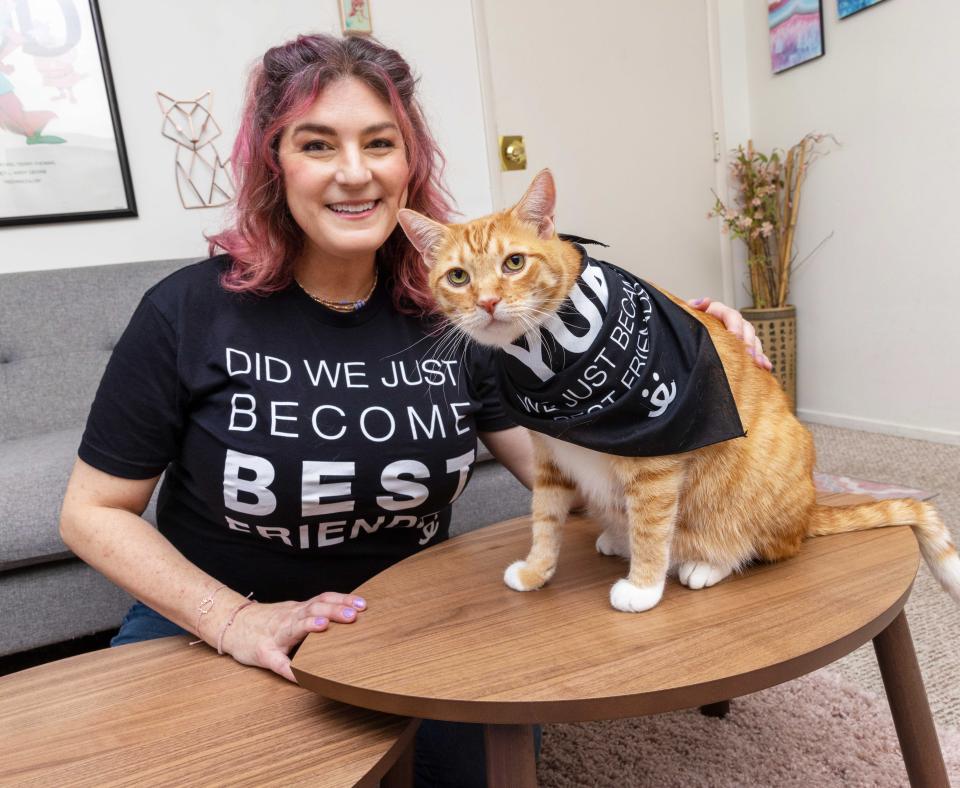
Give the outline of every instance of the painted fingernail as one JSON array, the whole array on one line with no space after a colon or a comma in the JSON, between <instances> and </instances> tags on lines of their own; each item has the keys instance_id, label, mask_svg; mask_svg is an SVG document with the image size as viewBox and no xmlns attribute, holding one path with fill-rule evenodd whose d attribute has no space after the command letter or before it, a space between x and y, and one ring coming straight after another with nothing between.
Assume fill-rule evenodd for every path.
<instances>
[{"instance_id":1,"label":"painted fingernail","mask_svg":"<svg viewBox=\"0 0 960 788\"><path fill-rule=\"evenodd\" d=\"M698 298L693 301L693 305L698 305L702 303L706 299L702 298Z\"/></svg>"},{"instance_id":2,"label":"painted fingernail","mask_svg":"<svg viewBox=\"0 0 960 788\"><path fill-rule=\"evenodd\" d=\"M756 352L754 348L751 347L747 349L750 356L755 358L756 356Z\"/></svg>"},{"instance_id":3,"label":"painted fingernail","mask_svg":"<svg viewBox=\"0 0 960 788\"><path fill-rule=\"evenodd\" d=\"M364 599L360 598L355 598L353 602L353 607L357 609L363 609L366 607L366 603Z\"/></svg>"},{"instance_id":4,"label":"painted fingernail","mask_svg":"<svg viewBox=\"0 0 960 788\"><path fill-rule=\"evenodd\" d=\"M343 617L350 619L354 618L356 614L355 610L351 608L345 608L342 612Z\"/></svg>"},{"instance_id":5,"label":"painted fingernail","mask_svg":"<svg viewBox=\"0 0 960 788\"><path fill-rule=\"evenodd\" d=\"M324 617L317 617L314 621L314 625L318 627L325 627L328 623L328 619Z\"/></svg>"}]
</instances>

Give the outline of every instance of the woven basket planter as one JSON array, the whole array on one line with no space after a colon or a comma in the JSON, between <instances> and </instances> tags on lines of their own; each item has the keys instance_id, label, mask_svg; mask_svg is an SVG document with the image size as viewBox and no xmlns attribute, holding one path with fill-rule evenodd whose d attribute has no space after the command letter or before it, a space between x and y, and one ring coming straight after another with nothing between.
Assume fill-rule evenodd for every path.
<instances>
[{"instance_id":1,"label":"woven basket planter","mask_svg":"<svg viewBox=\"0 0 960 788\"><path fill-rule=\"evenodd\" d=\"M765 309L745 308L741 310L743 316L753 324L762 343L764 351L772 363L772 372L789 398L796 415L796 307L790 306L777 308Z\"/></svg>"}]
</instances>

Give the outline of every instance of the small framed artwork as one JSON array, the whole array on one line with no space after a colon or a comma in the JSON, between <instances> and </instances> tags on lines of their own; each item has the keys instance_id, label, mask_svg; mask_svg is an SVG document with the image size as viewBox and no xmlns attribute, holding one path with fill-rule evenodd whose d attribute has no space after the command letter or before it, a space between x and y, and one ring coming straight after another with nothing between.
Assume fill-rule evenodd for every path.
<instances>
[{"instance_id":1,"label":"small framed artwork","mask_svg":"<svg viewBox=\"0 0 960 788\"><path fill-rule=\"evenodd\" d=\"M370 4L370 0L338 0L341 23L341 30L344 35L371 35L373 31Z\"/></svg>"},{"instance_id":2,"label":"small framed artwork","mask_svg":"<svg viewBox=\"0 0 960 788\"><path fill-rule=\"evenodd\" d=\"M865 9L874 6L883 0L837 0L838 14L840 19L845 18Z\"/></svg>"},{"instance_id":3,"label":"small framed artwork","mask_svg":"<svg viewBox=\"0 0 960 788\"><path fill-rule=\"evenodd\" d=\"M138 216L97 0L18 0L14 3L0 1L0 225L19 225Z\"/></svg>"},{"instance_id":4,"label":"small framed artwork","mask_svg":"<svg viewBox=\"0 0 960 788\"><path fill-rule=\"evenodd\" d=\"M780 73L801 64L822 56L825 52L821 0L768 0L768 24L770 32L770 46L773 73Z\"/></svg>"}]
</instances>

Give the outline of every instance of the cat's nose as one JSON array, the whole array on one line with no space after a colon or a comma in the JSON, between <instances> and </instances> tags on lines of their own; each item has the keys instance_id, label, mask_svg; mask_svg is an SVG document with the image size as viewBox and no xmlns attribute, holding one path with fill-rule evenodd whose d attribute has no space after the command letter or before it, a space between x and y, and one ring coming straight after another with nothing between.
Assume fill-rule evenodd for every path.
<instances>
[{"instance_id":1,"label":"cat's nose","mask_svg":"<svg viewBox=\"0 0 960 788\"><path fill-rule=\"evenodd\" d=\"M492 296L478 299L478 305L490 314L493 315L497 304L502 300L498 297Z\"/></svg>"}]
</instances>

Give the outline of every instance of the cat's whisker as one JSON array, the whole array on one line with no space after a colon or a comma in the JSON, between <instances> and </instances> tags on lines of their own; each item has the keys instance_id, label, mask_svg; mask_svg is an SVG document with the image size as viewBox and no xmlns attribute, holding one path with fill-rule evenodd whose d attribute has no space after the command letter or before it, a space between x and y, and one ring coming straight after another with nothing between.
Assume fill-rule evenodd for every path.
<instances>
[{"instance_id":1,"label":"cat's whisker","mask_svg":"<svg viewBox=\"0 0 960 788\"><path fill-rule=\"evenodd\" d=\"M457 345L463 332L455 328L448 332L441 338L428 351L428 356L442 361L446 360L448 352Z\"/></svg>"},{"instance_id":2,"label":"cat's whisker","mask_svg":"<svg viewBox=\"0 0 960 788\"><path fill-rule=\"evenodd\" d=\"M465 368L466 364L466 358L470 344L473 340L469 333L458 328L451 332L453 336L452 341L448 344L446 350L450 352L449 361L457 360L458 350L461 369ZM449 402L447 399L447 388L443 386L444 406L449 408ZM464 371L464 375L468 374Z\"/></svg>"},{"instance_id":3,"label":"cat's whisker","mask_svg":"<svg viewBox=\"0 0 960 788\"><path fill-rule=\"evenodd\" d=\"M450 341L450 333L445 333L438 338L427 348L425 350L419 359L421 362L430 358L435 358L438 356L438 352L444 345L444 343Z\"/></svg>"},{"instance_id":4,"label":"cat's whisker","mask_svg":"<svg viewBox=\"0 0 960 788\"><path fill-rule=\"evenodd\" d=\"M451 320L447 331L427 351L421 359L430 358L442 361L454 360L458 351L460 344L469 341L469 336L455 323L459 322ZM449 406L447 399L446 387L443 387L444 405ZM430 403L434 405L432 397L433 392L430 388L428 395Z\"/></svg>"},{"instance_id":5,"label":"cat's whisker","mask_svg":"<svg viewBox=\"0 0 960 788\"><path fill-rule=\"evenodd\" d=\"M415 347L422 342L441 336L450 328L450 322L448 318L443 317L438 326L430 331L425 333L423 337L400 350L394 353L381 358L382 361L405 353Z\"/></svg>"}]
</instances>

